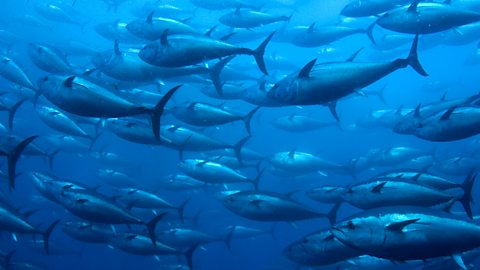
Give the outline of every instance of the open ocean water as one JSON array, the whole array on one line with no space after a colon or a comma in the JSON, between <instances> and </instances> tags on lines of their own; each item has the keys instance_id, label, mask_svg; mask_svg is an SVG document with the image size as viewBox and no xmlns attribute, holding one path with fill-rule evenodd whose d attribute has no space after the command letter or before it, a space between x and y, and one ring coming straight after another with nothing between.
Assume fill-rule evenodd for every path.
<instances>
[{"instance_id":1,"label":"open ocean water","mask_svg":"<svg viewBox=\"0 0 480 270\"><path fill-rule=\"evenodd\" d=\"M0 0L0 269L70 269L166 270L387 269L477 269L480 244L480 225L477 220L479 188L474 183L480 164L480 95L480 0L427 1L397 0L84 0Z\"/></svg>"}]
</instances>

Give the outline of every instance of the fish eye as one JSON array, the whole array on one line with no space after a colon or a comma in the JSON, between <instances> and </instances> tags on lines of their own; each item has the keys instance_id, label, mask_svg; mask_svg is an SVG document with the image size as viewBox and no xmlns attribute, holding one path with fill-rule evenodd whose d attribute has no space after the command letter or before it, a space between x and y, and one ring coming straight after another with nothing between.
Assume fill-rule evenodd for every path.
<instances>
[{"instance_id":1,"label":"fish eye","mask_svg":"<svg viewBox=\"0 0 480 270\"><path fill-rule=\"evenodd\" d=\"M348 221L346 225L347 228L352 230L355 229L355 225L352 221Z\"/></svg>"},{"instance_id":2,"label":"fish eye","mask_svg":"<svg viewBox=\"0 0 480 270\"><path fill-rule=\"evenodd\" d=\"M49 80L48 76L45 76L43 79L44 82Z\"/></svg>"}]
</instances>

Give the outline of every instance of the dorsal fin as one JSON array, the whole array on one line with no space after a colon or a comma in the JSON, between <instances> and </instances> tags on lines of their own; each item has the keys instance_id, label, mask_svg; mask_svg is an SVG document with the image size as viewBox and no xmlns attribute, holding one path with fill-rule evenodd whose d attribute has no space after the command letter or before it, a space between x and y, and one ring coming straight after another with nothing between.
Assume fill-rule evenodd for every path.
<instances>
[{"instance_id":1,"label":"dorsal fin","mask_svg":"<svg viewBox=\"0 0 480 270\"><path fill-rule=\"evenodd\" d=\"M446 96L448 92L449 91L445 91L445 92L442 96L440 100L441 101L445 101L446 100Z\"/></svg>"},{"instance_id":2,"label":"dorsal fin","mask_svg":"<svg viewBox=\"0 0 480 270\"><path fill-rule=\"evenodd\" d=\"M153 23L153 17L154 11L153 11L147 16L146 21L146 23L151 24Z\"/></svg>"},{"instance_id":3,"label":"dorsal fin","mask_svg":"<svg viewBox=\"0 0 480 270\"><path fill-rule=\"evenodd\" d=\"M307 32L308 33L313 33L314 31L314 27L315 29L316 22L314 22L308 27Z\"/></svg>"},{"instance_id":4,"label":"dorsal fin","mask_svg":"<svg viewBox=\"0 0 480 270\"><path fill-rule=\"evenodd\" d=\"M202 166L209 162L208 160L204 160L196 164L196 166Z\"/></svg>"},{"instance_id":5,"label":"dorsal fin","mask_svg":"<svg viewBox=\"0 0 480 270\"><path fill-rule=\"evenodd\" d=\"M415 109L414 112L414 116L415 118L419 118L420 116L420 112L421 104L418 104Z\"/></svg>"},{"instance_id":6,"label":"dorsal fin","mask_svg":"<svg viewBox=\"0 0 480 270\"><path fill-rule=\"evenodd\" d=\"M84 204L90 201L88 199L80 198L82 199L77 199L76 202L82 204Z\"/></svg>"},{"instance_id":7,"label":"dorsal fin","mask_svg":"<svg viewBox=\"0 0 480 270\"><path fill-rule=\"evenodd\" d=\"M204 35L208 37L211 37L211 35L215 30L218 26L219 25L214 25L214 26L210 28L206 31Z\"/></svg>"},{"instance_id":8,"label":"dorsal fin","mask_svg":"<svg viewBox=\"0 0 480 270\"><path fill-rule=\"evenodd\" d=\"M372 188L371 192L374 193L380 193L382 189L386 184L388 182L381 182L381 183L377 185L373 188Z\"/></svg>"},{"instance_id":9,"label":"dorsal fin","mask_svg":"<svg viewBox=\"0 0 480 270\"><path fill-rule=\"evenodd\" d=\"M234 13L236 15L240 15L240 11L241 5L239 5L236 9Z\"/></svg>"},{"instance_id":10,"label":"dorsal fin","mask_svg":"<svg viewBox=\"0 0 480 270\"><path fill-rule=\"evenodd\" d=\"M71 76L66 79L65 80L63 84L64 84L64 87L68 88L72 88L73 84L73 82L76 76Z\"/></svg>"},{"instance_id":11,"label":"dorsal fin","mask_svg":"<svg viewBox=\"0 0 480 270\"><path fill-rule=\"evenodd\" d=\"M395 113L399 115L403 114L402 113L403 108L403 104L401 105L397 108L397 109Z\"/></svg>"},{"instance_id":12,"label":"dorsal fin","mask_svg":"<svg viewBox=\"0 0 480 270\"><path fill-rule=\"evenodd\" d=\"M408 12L417 12L417 8L418 4L423 0L415 0L409 7L407 11Z\"/></svg>"},{"instance_id":13,"label":"dorsal fin","mask_svg":"<svg viewBox=\"0 0 480 270\"><path fill-rule=\"evenodd\" d=\"M363 49L364 48L361 48L359 49L350 56L350 57L346 59L346 62L353 62L357 56Z\"/></svg>"},{"instance_id":14,"label":"dorsal fin","mask_svg":"<svg viewBox=\"0 0 480 270\"><path fill-rule=\"evenodd\" d=\"M168 39L168 34L169 30L168 28L164 30L161 36L160 41L161 45L165 47L169 46Z\"/></svg>"},{"instance_id":15,"label":"dorsal fin","mask_svg":"<svg viewBox=\"0 0 480 270\"><path fill-rule=\"evenodd\" d=\"M415 223L420 220L418 217L417 219L413 219L407 220L400 222L393 223L388 225L387 228L388 229L392 231L395 231L400 232L407 226L411 224Z\"/></svg>"},{"instance_id":16,"label":"dorsal fin","mask_svg":"<svg viewBox=\"0 0 480 270\"><path fill-rule=\"evenodd\" d=\"M295 156L296 149L292 149L288 154L288 157L293 159Z\"/></svg>"},{"instance_id":17,"label":"dorsal fin","mask_svg":"<svg viewBox=\"0 0 480 270\"><path fill-rule=\"evenodd\" d=\"M449 119L454 110L458 107L455 106L450 108L441 116L440 120L444 121Z\"/></svg>"},{"instance_id":18,"label":"dorsal fin","mask_svg":"<svg viewBox=\"0 0 480 270\"><path fill-rule=\"evenodd\" d=\"M117 38L114 43L114 52L116 56L117 54L117 56L121 54L119 47L119 42Z\"/></svg>"},{"instance_id":19,"label":"dorsal fin","mask_svg":"<svg viewBox=\"0 0 480 270\"><path fill-rule=\"evenodd\" d=\"M185 23L186 23L191 20L192 20L192 17L186 17L188 18L181 19L180 22Z\"/></svg>"},{"instance_id":20,"label":"dorsal fin","mask_svg":"<svg viewBox=\"0 0 480 270\"><path fill-rule=\"evenodd\" d=\"M127 240L132 240L136 238L138 236L134 234L131 235L129 235L125 237Z\"/></svg>"},{"instance_id":21,"label":"dorsal fin","mask_svg":"<svg viewBox=\"0 0 480 270\"><path fill-rule=\"evenodd\" d=\"M317 59L314 59L307 63L300 71L298 75L298 78L308 78L312 69L313 68L315 64Z\"/></svg>"}]
</instances>

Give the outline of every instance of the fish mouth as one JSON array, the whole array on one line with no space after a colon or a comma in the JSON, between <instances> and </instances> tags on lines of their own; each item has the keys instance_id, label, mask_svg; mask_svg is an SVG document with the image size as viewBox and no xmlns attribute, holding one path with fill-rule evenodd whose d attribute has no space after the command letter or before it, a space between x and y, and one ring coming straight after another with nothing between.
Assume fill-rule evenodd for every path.
<instances>
[{"instance_id":1,"label":"fish mouth","mask_svg":"<svg viewBox=\"0 0 480 270\"><path fill-rule=\"evenodd\" d=\"M342 242L343 242L342 239L344 238L345 234L345 232L341 229L337 227L333 226L334 227L331 227L330 231L335 238Z\"/></svg>"}]
</instances>

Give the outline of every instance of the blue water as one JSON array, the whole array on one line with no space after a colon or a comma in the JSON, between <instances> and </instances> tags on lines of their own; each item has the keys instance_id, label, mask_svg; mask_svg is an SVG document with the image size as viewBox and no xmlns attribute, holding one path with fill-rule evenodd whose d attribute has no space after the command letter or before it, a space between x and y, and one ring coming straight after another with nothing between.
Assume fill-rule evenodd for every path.
<instances>
[{"instance_id":1,"label":"blue water","mask_svg":"<svg viewBox=\"0 0 480 270\"><path fill-rule=\"evenodd\" d=\"M419 103L424 104L436 101L446 92L449 99L468 96L477 93L479 83L478 66L465 66L465 60L478 49L476 42L458 46L447 46L426 38L420 40L419 58L430 77L421 77L410 68L401 69L363 89L367 97L354 93L344 100L339 101L337 106L342 128L335 126L302 133L291 133L272 127L271 122L276 118L294 113L311 116L324 122L335 122L326 106L288 106L277 108L262 108L252 119L252 137L246 146L268 157L277 152L295 150L312 153L332 162L347 164L351 159L366 155L371 149L407 146L429 151L433 149L441 159L458 156L466 156L476 137L455 142L439 143L428 142L415 137L395 134L392 130L379 127L351 128L371 112L380 109L413 108ZM225 188L222 184L196 191L174 192L156 188L156 183L171 174L180 173L176 163L180 162L177 151L160 146L147 146L124 141L104 128L102 134L92 150L114 152L133 165L116 170L128 172L138 183L175 205L192 198L185 211L186 217L192 217L201 211L197 229L214 235L228 225L240 225L267 230L274 226L274 236L268 234L246 239L233 239L231 252L223 242L205 244L194 253L194 269L203 270L272 269L297 269L282 253L285 247L308 233L331 226L326 219L316 219L293 222L261 222L245 219L227 210L214 195ZM97 51L112 50L113 42L100 37L93 28L97 23L136 19L131 10L143 6L144 1L127 1L114 8L99 0L78 0L72 8L69 1L62 2L87 19L84 27L45 19L36 12L34 6L48 1L25 1L3 0L0 4L0 30L7 30L17 37L12 41L1 42L0 52L14 60L34 82L47 74L32 63L28 55L28 42L56 44L71 40L80 42ZM51 255L46 255L41 247L32 249L25 242L33 240L31 236L18 235L16 240L7 232L1 233L0 250L5 253L16 249L15 262L29 262L45 269L160 269L164 266L183 262L182 258L169 257L135 256L112 248L105 244L88 244L72 240L58 228L51 235ZM54 167L50 171L46 157L23 156L18 163L17 189L9 192L6 181L1 186L10 203L24 211L35 209L40 210L28 220L37 227L45 228L54 220L79 220L60 207L44 199L34 188L29 173L33 171L50 172L62 178L73 180L89 186L101 186L99 190L110 197L115 191L98 180L97 169L109 167L98 163L87 152L60 152L54 161ZM268 45L266 55L278 55L286 58L299 68L312 59L317 58L317 62L343 61L358 49L363 48L357 61L390 61L408 54L408 44L392 52L382 52L374 48L366 35L355 35L319 48L300 48L287 43L273 42ZM261 190L283 193L299 190L292 198L324 214L331 206L315 202L307 198L304 191L323 185L346 185L353 182L352 177L328 172L310 174L299 177L282 177L266 172L261 180ZM272 1L263 10L275 14L289 14L295 9L294 15L287 26L308 25L315 21L319 25L336 25L340 18L340 12L348 0L299 1ZM15 118L14 133L23 137L37 134L41 138L57 132L47 127L39 118L31 102L27 102L20 109ZM189 18L188 24L203 30L218 24L218 18L231 10L211 11L196 7L186 0L161 1L194 12L174 17ZM246 136L242 122L198 130L211 137L232 144ZM173 104L180 104L185 101L199 101L220 104L224 101L209 98L202 94L198 84L186 83L173 99ZM92 67L89 56L74 56L68 58L77 71ZM297 70L277 70L275 65L266 63L270 74L268 81L272 83ZM254 107L242 101L229 101L225 104L244 115ZM5 92L15 100L12 82L0 77L0 92ZM368 92L378 90L385 86L386 105L374 96L368 96ZM372 168L359 174L358 179L363 180L388 168ZM247 73L259 79L262 75L253 63L250 70L238 69L239 73ZM252 62L253 58L249 56L237 56L233 66ZM358 211L350 206L343 206L338 217L344 217ZM21 19L28 14L44 25L32 25ZM179 82L165 81L160 90L161 94ZM265 26L266 32L282 28L284 22ZM253 49L261 42L262 38L241 45ZM180 122L167 114L162 120L163 124ZM203 158L203 153L185 152L187 158ZM257 175L254 169L244 169L244 173L252 179ZM7 125L7 114L0 112L1 123ZM160 223L158 230L169 228L170 224L166 221ZM448 176L459 183L465 176ZM228 189L245 188L245 185L231 185ZM94 134L92 126L84 126L88 133ZM150 85L143 88L156 91L158 87ZM127 226L117 225L118 230L127 230ZM423 47L422 42L434 44L428 48ZM246 81L245 85L255 85L256 81ZM130 44L120 44L122 49L127 49ZM323 48L331 48L333 52L325 53ZM440 85L433 89L427 87L433 84ZM462 211L457 204L453 210ZM152 217L148 211L141 215Z\"/></svg>"}]
</instances>

